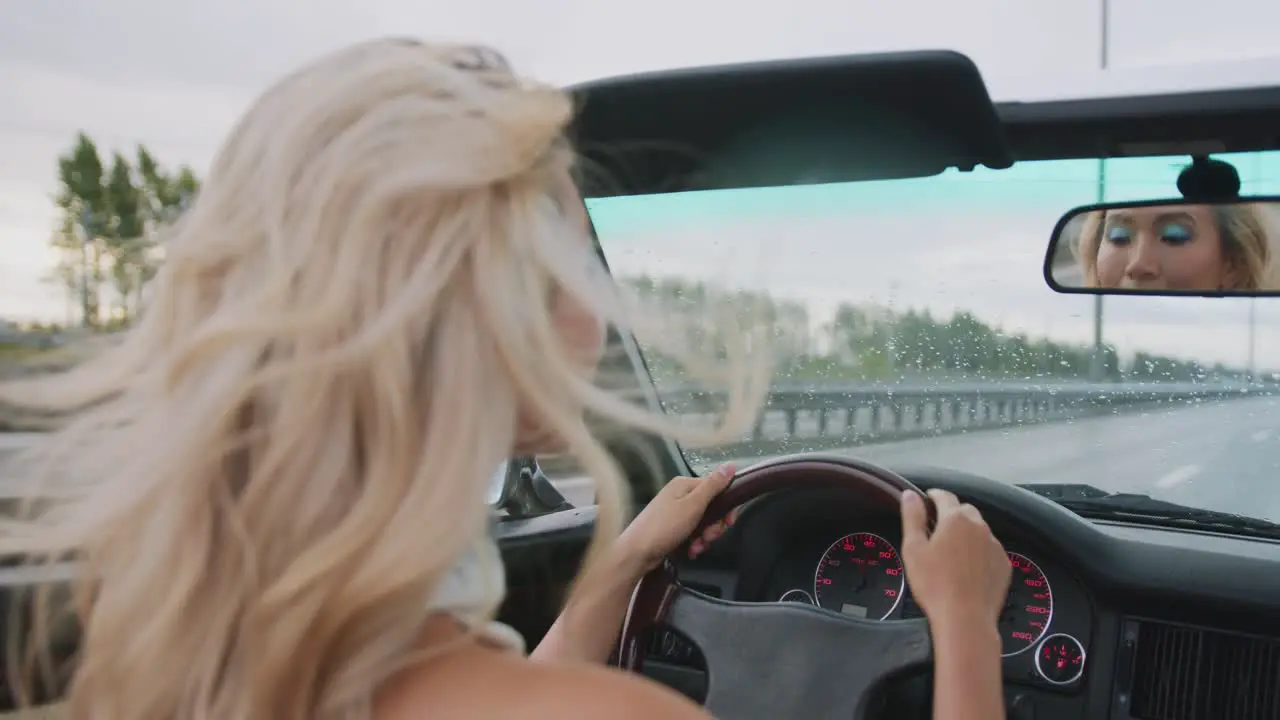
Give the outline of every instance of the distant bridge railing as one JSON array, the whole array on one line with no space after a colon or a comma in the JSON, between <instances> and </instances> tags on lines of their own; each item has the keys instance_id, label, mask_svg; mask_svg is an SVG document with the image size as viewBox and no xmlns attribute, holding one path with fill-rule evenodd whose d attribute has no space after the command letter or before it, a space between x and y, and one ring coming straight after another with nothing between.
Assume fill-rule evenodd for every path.
<instances>
[{"instance_id":1,"label":"distant bridge railing","mask_svg":"<svg viewBox=\"0 0 1280 720\"><path fill-rule=\"evenodd\" d=\"M706 460L822 449L1086 417L1163 408L1173 409L1204 403L1280 394L1280 387L1260 384L1126 382L1092 383L996 383L917 384L913 385L819 385L811 387L778 387L771 392L757 425L737 443L690 451ZM659 386L662 403L669 413L710 421L725 399L712 393Z\"/></svg>"}]
</instances>

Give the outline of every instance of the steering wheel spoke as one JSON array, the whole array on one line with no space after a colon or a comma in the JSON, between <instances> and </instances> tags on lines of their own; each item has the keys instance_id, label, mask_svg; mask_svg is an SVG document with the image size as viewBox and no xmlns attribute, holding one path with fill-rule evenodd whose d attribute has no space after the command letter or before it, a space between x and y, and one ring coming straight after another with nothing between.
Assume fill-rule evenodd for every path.
<instances>
[{"instance_id":1,"label":"steering wheel spoke","mask_svg":"<svg viewBox=\"0 0 1280 720\"><path fill-rule=\"evenodd\" d=\"M889 678L931 662L932 648L928 625L924 620L878 621L848 617L808 605L793 603L748 603L720 600L679 586L672 596L665 625L688 638L703 654L709 675L706 708L719 719L796 717L845 720L864 717L872 690Z\"/></svg>"}]
</instances>

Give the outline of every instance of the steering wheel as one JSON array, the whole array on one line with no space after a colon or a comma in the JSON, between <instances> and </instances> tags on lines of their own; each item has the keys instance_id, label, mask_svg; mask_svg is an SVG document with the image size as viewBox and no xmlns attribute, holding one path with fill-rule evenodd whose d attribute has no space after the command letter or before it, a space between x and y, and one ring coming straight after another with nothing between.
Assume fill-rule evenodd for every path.
<instances>
[{"instance_id":1,"label":"steering wheel","mask_svg":"<svg viewBox=\"0 0 1280 720\"><path fill-rule=\"evenodd\" d=\"M932 662L932 643L926 619L878 621L839 614L810 605L789 602L745 603L712 598L684 587L677 576L675 558L687 553L688 541L642 578L634 593L622 631L618 658L620 668L637 672L642 669L651 632L662 626L677 631L699 648L706 662L708 681L705 709L722 720L793 717L813 719L865 720L872 691L889 677ZM914 492L924 497L931 528L936 521L936 508L918 487L900 475L870 463L843 456L806 454L787 456L759 463L740 472L726 489L712 501L690 540L735 508L762 495L781 490L825 488L843 490L869 505L877 504L898 510L903 492Z\"/></svg>"}]
</instances>

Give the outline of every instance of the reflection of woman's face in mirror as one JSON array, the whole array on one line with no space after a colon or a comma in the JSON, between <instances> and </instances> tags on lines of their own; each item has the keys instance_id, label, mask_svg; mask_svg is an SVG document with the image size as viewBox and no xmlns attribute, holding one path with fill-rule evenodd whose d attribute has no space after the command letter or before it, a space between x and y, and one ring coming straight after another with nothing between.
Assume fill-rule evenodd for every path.
<instances>
[{"instance_id":1,"label":"reflection of woman's face in mirror","mask_svg":"<svg viewBox=\"0 0 1280 720\"><path fill-rule=\"evenodd\" d=\"M1156 206L1107 211L1098 244L1096 267L1098 285L1103 287L1163 290L1210 290L1235 287L1238 283L1235 266L1224 257L1222 238L1211 208L1203 205L1188 206Z\"/></svg>"}]
</instances>

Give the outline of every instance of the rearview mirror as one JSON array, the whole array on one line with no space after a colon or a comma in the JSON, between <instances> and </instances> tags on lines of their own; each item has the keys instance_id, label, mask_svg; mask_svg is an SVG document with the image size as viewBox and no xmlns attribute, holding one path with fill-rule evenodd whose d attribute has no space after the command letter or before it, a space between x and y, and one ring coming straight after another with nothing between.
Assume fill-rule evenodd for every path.
<instances>
[{"instance_id":1,"label":"rearview mirror","mask_svg":"<svg viewBox=\"0 0 1280 720\"><path fill-rule=\"evenodd\" d=\"M1266 296L1280 294L1275 243L1280 220L1280 197L1248 197L1211 203L1178 199L1092 205L1075 208L1062 217L1054 228L1044 265L1044 276L1050 287L1059 292L1116 295Z\"/></svg>"}]
</instances>

